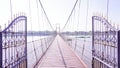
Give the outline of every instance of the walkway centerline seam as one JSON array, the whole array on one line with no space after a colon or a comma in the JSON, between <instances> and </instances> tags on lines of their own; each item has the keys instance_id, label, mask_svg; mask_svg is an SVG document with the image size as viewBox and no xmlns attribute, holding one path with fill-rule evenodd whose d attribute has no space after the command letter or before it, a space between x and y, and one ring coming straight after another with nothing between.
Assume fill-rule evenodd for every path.
<instances>
[{"instance_id":1,"label":"walkway centerline seam","mask_svg":"<svg viewBox=\"0 0 120 68\"><path fill-rule=\"evenodd\" d=\"M63 62L65 66L65 68L67 68L66 62L65 62L62 51L59 44L58 39L57 40L57 44L61 55Z\"/></svg>"}]
</instances>

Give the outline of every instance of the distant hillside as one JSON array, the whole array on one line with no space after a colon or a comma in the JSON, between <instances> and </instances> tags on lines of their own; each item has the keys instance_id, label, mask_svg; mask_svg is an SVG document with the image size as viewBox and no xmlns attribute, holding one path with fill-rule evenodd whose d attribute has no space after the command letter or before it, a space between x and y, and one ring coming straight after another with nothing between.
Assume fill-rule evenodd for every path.
<instances>
[{"instance_id":1,"label":"distant hillside","mask_svg":"<svg viewBox=\"0 0 120 68\"><path fill-rule=\"evenodd\" d=\"M28 31L27 34L29 36L41 36L39 35L43 36L48 35L53 35L57 33L54 31Z\"/></svg>"},{"instance_id":2,"label":"distant hillside","mask_svg":"<svg viewBox=\"0 0 120 68\"><path fill-rule=\"evenodd\" d=\"M62 32L62 34L71 35L92 35L92 32L91 31L87 32L83 31L78 31L72 32L66 31L68 32Z\"/></svg>"},{"instance_id":3,"label":"distant hillside","mask_svg":"<svg viewBox=\"0 0 120 68\"><path fill-rule=\"evenodd\" d=\"M54 31L28 31L27 34L29 36L41 36L39 35L43 36L47 35L51 35L58 34ZM87 32L81 31L70 32L66 31L68 32L63 32L60 34L73 35L86 35L84 34L88 35L92 35L92 32L91 31Z\"/></svg>"}]
</instances>

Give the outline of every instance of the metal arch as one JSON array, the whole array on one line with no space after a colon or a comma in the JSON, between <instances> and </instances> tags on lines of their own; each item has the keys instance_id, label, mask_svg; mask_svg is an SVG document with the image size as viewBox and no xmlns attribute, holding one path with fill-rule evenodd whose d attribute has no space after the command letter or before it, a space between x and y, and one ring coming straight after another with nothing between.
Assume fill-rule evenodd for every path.
<instances>
[{"instance_id":1,"label":"metal arch","mask_svg":"<svg viewBox=\"0 0 120 68\"><path fill-rule=\"evenodd\" d=\"M13 20L8 26L9 27L7 27L1 32L6 32L14 23L17 23L22 20L25 20L25 23L27 23L27 17L25 16L19 16ZM15 21L16 21L17 22L15 22Z\"/></svg>"},{"instance_id":2,"label":"metal arch","mask_svg":"<svg viewBox=\"0 0 120 68\"><path fill-rule=\"evenodd\" d=\"M98 16L92 16L93 21L94 20L103 21L100 23L103 23L109 26L109 28L112 28L114 30L118 30L110 24L106 18Z\"/></svg>"}]
</instances>

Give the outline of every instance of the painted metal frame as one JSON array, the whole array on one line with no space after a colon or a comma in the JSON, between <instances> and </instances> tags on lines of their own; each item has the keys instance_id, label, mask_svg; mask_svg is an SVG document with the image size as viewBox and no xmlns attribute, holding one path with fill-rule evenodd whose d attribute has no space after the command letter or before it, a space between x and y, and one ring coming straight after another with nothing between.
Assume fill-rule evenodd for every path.
<instances>
[{"instance_id":1,"label":"painted metal frame","mask_svg":"<svg viewBox=\"0 0 120 68\"><path fill-rule=\"evenodd\" d=\"M120 68L120 29L118 32L118 68Z\"/></svg>"},{"instance_id":2,"label":"painted metal frame","mask_svg":"<svg viewBox=\"0 0 120 68\"><path fill-rule=\"evenodd\" d=\"M119 55L120 51L120 31L119 31L108 22L108 20L103 17L97 16L92 16L92 68L120 68L120 53Z\"/></svg>"},{"instance_id":3,"label":"painted metal frame","mask_svg":"<svg viewBox=\"0 0 120 68\"><path fill-rule=\"evenodd\" d=\"M25 16L19 16L15 18L4 30L0 32L0 68L27 68L27 17Z\"/></svg>"}]
</instances>

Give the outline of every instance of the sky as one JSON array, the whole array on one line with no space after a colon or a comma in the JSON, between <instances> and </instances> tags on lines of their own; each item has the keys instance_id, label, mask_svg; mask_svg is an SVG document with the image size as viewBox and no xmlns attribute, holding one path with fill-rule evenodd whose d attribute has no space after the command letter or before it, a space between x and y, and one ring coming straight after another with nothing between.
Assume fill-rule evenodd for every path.
<instances>
[{"instance_id":1,"label":"sky","mask_svg":"<svg viewBox=\"0 0 120 68\"><path fill-rule=\"evenodd\" d=\"M12 19L14 19L14 17L18 14L22 12L23 13L25 13L28 18L28 30L33 30L38 31L38 29L46 28L44 27L47 25L49 25L44 23L44 25L38 26L39 23L37 22L42 22L44 18L41 17L43 16L41 16L43 12L41 12L40 4L38 2L40 1L37 0L11 0L12 6ZM57 23L59 23L61 28L64 26L71 11L74 5L76 0L41 0L42 3L48 17L51 23L55 30L55 28ZM91 18L94 14L106 16L107 14L106 15L107 10L106 12L107 4L106 6L107 0L89 0L88 19L87 30L90 31L92 27L91 23ZM112 22L112 24L119 24L120 26L120 7L119 9L120 4L120 0L109 0L109 7L108 20ZM9 1L7 0L0 0L0 22L1 20L0 24L2 27L3 30L5 28L4 24L6 23L7 25L11 20L10 0ZM84 31L85 30L86 14L87 2L88 0L81 0L80 10L79 14L80 12L80 22L79 27L81 28L78 28ZM40 21L38 19L38 13L39 11L39 16L40 20L42 19L42 21ZM31 9L30 9L29 8L29 1L30 1L30 5ZM38 8L37 9L37 5L38 3ZM31 10L31 14L30 16L30 11ZM32 26L31 28L31 24L32 22ZM46 29L48 29L47 27Z\"/></svg>"}]
</instances>

